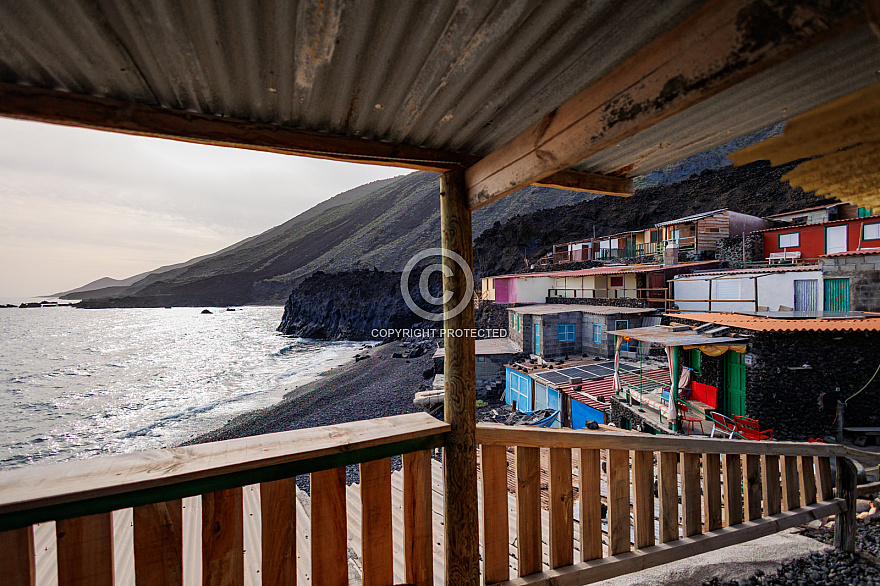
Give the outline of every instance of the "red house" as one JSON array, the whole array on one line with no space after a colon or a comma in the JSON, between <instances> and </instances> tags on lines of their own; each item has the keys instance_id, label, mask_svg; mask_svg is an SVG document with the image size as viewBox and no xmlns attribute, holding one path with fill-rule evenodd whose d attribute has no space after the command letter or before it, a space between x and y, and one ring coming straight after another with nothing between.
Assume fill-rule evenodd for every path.
<instances>
[{"instance_id":1,"label":"red house","mask_svg":"<svg viewBox=\"0 0 880 586\"><path fill-rule=\"evenodd\" d=\"M814 262L822 255L863 249L880 247L880 216L870 216L813 224L775 228L763 231L764 237L764 257L770 260L773 253L800 253L799 259Z\"/></svg>"}]
</instances>

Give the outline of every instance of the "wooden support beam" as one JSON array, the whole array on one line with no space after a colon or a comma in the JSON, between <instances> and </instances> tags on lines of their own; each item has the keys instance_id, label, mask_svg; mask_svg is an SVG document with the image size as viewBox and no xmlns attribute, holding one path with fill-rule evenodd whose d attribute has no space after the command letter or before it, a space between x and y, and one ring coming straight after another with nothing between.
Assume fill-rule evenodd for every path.
<instances>
[{"instance_id":1,"label":"wooden support beam","mask_svg":"<svg viewBox=\"0 0 880 586\"><path fill-rule=\"evenodd\" d=\"M634 518L634 529L635 547L640 548L655 545L654 516L654 463L653 452L635 451L632 454L632 483Z\"/></svg>"},{"instance_id":2,"label":"wooden support beam","mask_svg":"<svg viewBox=\"0 0 880 586\"><path fill-rule=\"evenodd\" d=\"M59 586L112 586L114 581L114 564L112 523L112 513L105 513L60 521L56 523L58 582Z\"/></svg>"},{"instance_id":3,"label":"wooden support beam","mask_svg":"<svg viewBox=\"0 0 880 586\"><path fill-rule=\"evenodd\" d=\"M347 526L345 467L311 473L311 547L312 583L316 586L348 585Z\"/></svg>"},{"instance_id":4,"label":"wooden support beam","mask_svg":"<svg viewBox=\"0 0 880 586\"><path fill-rule=\"evenodd\" d=\"M828 500L832 498L834 491L830 462L830 458L824 457L819 457L817 460L817 464L819 487L819 498L822 500Z\"/></svg>"},{"instance_id":5,"label":"wooden support beam","mask_svg":"<svg viewBox=\"0 0 880 586\"><path fill-rule=\"evenodd\" d=\"M26 527L9 531L0 532L0 552L3 552L3 562L0 566L0 584L11 586L35 586L36 575L35 568L33 527Z\"/></svg>"},{"instance_id":6,"label":"wooden support beam","mask_svg":"<svg viewBox=\"0 0 880 586\"><path fill-rule=\"evenodd\" d=\"M525 576L540 571L542 566L541 550L542 536L541 505L540 496L540 450L536 448L524 448L516 446L515 451L516 485L516 506L518 570L519 576Z\"/></svg>"},{"instance_id":7,"label":"wooden support beam","mask_svg":"<svg viewBox=\"0 0 880 586\"><path fill-rule=\"evenodd\" d=\"M479 161L480 157L470 154L445 151L383 141L304 130L280 125L208 115L145 104L8 83L0 83L0 116L186 142L340 161L398 167L443 173L450 170L463 169ZM540 185L575 191L624 196L633 195L632 181L626 178L566 169L535 182Z\"/></svg>"},{"instance_id":8,"label":"wooden support beam","mask_svg":"<svg viewBox=\"0 0 880 586\"><path fill-rule=\"evenodd\" d=\"M837 478L837 491L838 499L842 499L845 504L844 510L835 518L834 547L847 552L854 552L857 527L857 512L856 507L858 474L854 464L849 458L836 458Z\"/></svg>"},{"instance_id":9,"label":"wooden support beam","mask_svg":"<svg viewBox=\"0 0 880 586\"><path fill-rule=\"evenodd\" d=\"M550 448L549 453L549 500L550 508L549 529L550 567L555 568L572 564L574 560L574 526L573 503L572 468L572 456L571 449L565 448Z\"/></svg>"},{"instance_id":10,"label":"wooden support beam","mask_svg":"<svg viewBox=\"0 0 880 586\"><path fill-rule=\"evenodd\" d=\"M600 451L596 449L584 449L580 451L579 474L580 528L581 548L581 562L601 558L603 554L602 543L601 505L600 481L601 477L600 462Z\"/></svg>"},{"instance_id":11,"label":"wooden support beam","mask_svg":"<svg viewBox=\"0 0 880 586\"><path fill-rule=\"evenodd\" d=\"M175 500L133 508L133 530L135 582L138 586L148 586L154 584L160 584L170 586L181 586L183 582L183 546L182 499Z\"/></svg>"},{"instance_id":12,"label":"wooden support beam","mask_svg":"<svg viewBox=\"0 0 880 586\"><path fill-rule=\"evenodd\" d=\"M445 383L445 421L451 426L443 455L445 518L446 584L476 584L479 580L479 541L475 427L476 377L475 339L467 334L474 329L474 308L472 294L467 285L468 279L472 279L473 256L471 215L468 209L463 171L451 171L441 176L440 187L441 246L444 250L457 254L467 266L462 267L449 256L444 256L443 263L450 271L443 273L443 289L452 293L444 307L445 349L444 371ZM466 299L463 310L457 313L457 305ZM465 332L461 337L456 332Z\"/></svg>"},{"instance_id":13,"label":"wooden support beam","mask_svg":"<svg viewBox=\"0 0 880 586\"><path fill-rule=\"evenodd\" d=\"M263 586L281 586L295 583L297 578L296 567L296 478L289 478L260 484L261 520L262 567L261 573Z\"/></svg>"},{"instance_id":14,"label":"wooden support beam","mask_svg":"<svg viewBox=\"0 0 880 586\"><path fill-rule=\"evenodd\" d=\"M662 544L679 538L678 475L678 454L674 452L660 452L659 457L659 525L660 534L659 539Z\"/></svg>"},{"instance_id":15,"label":"wooden support beam","mask_svg":"<svg viewBox=\"0 0 880 586\"><path fill-rule=\"evenodd\" d=\"M404 556L405 582L421 586L433 586L433 561L431 459L429 451L423 450L402 455L403 470Z\"/></svg>"},{"instance_id":16,"label":"wooden support beam","mask_svg":"<svg viewBox=\"0 0 880 586\"><path fill-rule=\"evenodd\" d=\"M362 548L362 586L381 586L393 583L392 501L391 494L391 467L390 458L360 463L360 480L362 521L361 526L362 534L361 538Z\"/></svg>"},{"instance_id":17,"label":"wooden support beam","mask_svg":"<svg viewBox=\"0 0 880 586\"><path fill-rule=\"evenodd\" d=\"M797 8L784 11L761 10L750 0L711 0L594 83L467 170L467 186L470 209L476 210L522 187L573 165L778 64L864 23L864 14L857 2L841 7L832 2L817 4L798 3Z\"/></svg>"},{"instance_id":18,"label":"wooden support beam","mask_svg":"<svg viewBox=\"0 0 880 586\"><path fill-rule=\"evenodd\" d=\"M630 465L629 452L625 450L609 450L606 465L606 478L608 490L608 498L607 506L609 553L614 555L631 550L630 495Z\"/></svg>"},{"instance_id":19,"label":"wooden support beam","mask_svg":"<svg viewBox=\"0 0 880 586\"><path fill-rule=\"evenodd\" d=\"M244 582L244 572L243 503L242 487L205 494L202 498L202 586L242 586ZM313 534L316 529L313 523Z\"/></svg>"},{"instance_id":20,"label":"wooden support beam","mask_svg":"<svg viewBox=\"0 0 880 586\"><path fill-rule=\"evenodd\" d=\"M480 451L481 461L483 508L484 579L487 584L509 579L509 531L507 473L507 452L505 446L481 446Z\"/></svg>"}]
</instances>

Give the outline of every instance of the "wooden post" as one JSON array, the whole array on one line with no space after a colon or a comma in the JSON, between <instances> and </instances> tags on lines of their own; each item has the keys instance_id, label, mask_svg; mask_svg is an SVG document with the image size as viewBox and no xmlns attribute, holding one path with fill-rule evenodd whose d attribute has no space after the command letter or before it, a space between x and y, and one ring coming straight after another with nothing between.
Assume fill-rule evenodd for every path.
<instances>
[{"instance_id":1,"label":"wooden post","mask_svg":"<svg viewBox=\"0 0 880 586\"><path fill-rule=\"evenodd\" d=\"M402 458L403 463L404 541L404 562L406 583L421 586L433 586L432 515L431 460L429 451L425 450L404 454Z\"/></svg>"},{"instance_id":2,"label":"wooden post","mask_svg":"<svg viewBox=\"0 0 880 586\"><path fill-rule=\"evenodd\" d=\"M133 508L133 530L135 582L138 586L146 586L152 584L161 584L165 586L180 586L183 582L183 571L182 502L179 498L169 501L141 506Z\"/></svg>"},{"instance_id":3,"label":"wooden post","mask_svg":"<svg viewBox=\"0 0 880 586\"><path fill-rule=\"evenodd\" d=\"M240 586L244 584L244 573L243 502L242 487L202 494L202 586Z\"/></svg>"},{"instance_id":4,"label":"wooden post","mask_svg":"<svg viewBox=\"0 0 880 586\"><path fill-rule=\"evenodd\" d=\"M36 578L35 568L33 527L29 526L24 528L0 532L0 549L3 553L3 564L0 564L0 584L11 586L34 586Z\"/></svg>"},{"instance_id":5,"label":"wooden post","mask_svg":"<svg viewBox=\"0 0 880 586\"><path fill-rule=\"evenodd\" d=\"M114 581L113 534L112 513L102 513L72 519L60 520L56 523L58 579L59 586L112 586Z\"/></svg>"},{"instance_id":6,"label":"wooden post","mask_svg":"<svg viewBox=\"0 0 880 586\"><path fill-rule=\"evenodd\" d=\"M600 454L598 449L581 449L579 465L580 534L581 542L581 562L601 558L603 554L602 545L600 474Z\"/></svg>"},{"instance_id":7,"label":"wooden post","mask_svg":"<svg viewBox=\"0 0 880 586\"><path fill-rule=\"evenodd\" d=\"M483 498L483 518L485 578L486 583L505 581L509 579L509 530L507 476L507 452L505 446L493 446L485 445L480 448Z\"/></svg>"},{"instance_id":8,"label":"wooden post","mask_svg":"<svg viewBox=\"0 0 880 586\"><path fill-rule=\"evenodd\" d=\"M451 258L444 256L443 263L452 270L451 276L443 275L444 290L453 293L444 307L445 383L445 420L451 427L443 455L445 524L445 568L447 584L475 584L479 582L479 541L475 425L476 380L475 369L475 341L466 331L475 328L473 303L470 299L462 312L456 315L452 310L468 295L467 282L473 261L471 214L467 206L467 194L463 170L455 170L441 176L440 189L441 241L444 250L457 253L468 266L462 267Z\"/></svg>"},{"instance_id":9,"label":"wooden post","mask_svg":"<svg viewBox=\"0 0 880 586\"><path fill-rule=\"evenodd\" d=\"M549 483L550 513L549 524L550 568L556 568L574 564L573 547L573 534L574 530L572 472L572 454L570 448L549 448Z\"/></svg>"},{"instance_id":10,"label":"wooden post","mask_svg":"<svg viewBox=\"0 0 880 586\"><path fill-rule=\"evenodd\" d=\"M836 461L837 467L837 497L845 500L847 509L836 516L834 539L834 547L847 552L855 552L855 540L857 528L856 512L857 484L857 470L852 461L847 458L837 457Z\"/></svg>"},{"instance_id":11,"label":"wooden post","mask_svg":"<svg viewBox=\"0 0 880 586\"><path fill-rule=\"evenodd\" d=\"M296 484L295 477L263 483L260 485L261 509L262 581L263 586L281 586L296 583Z\"/></svg>"}]
</instances>

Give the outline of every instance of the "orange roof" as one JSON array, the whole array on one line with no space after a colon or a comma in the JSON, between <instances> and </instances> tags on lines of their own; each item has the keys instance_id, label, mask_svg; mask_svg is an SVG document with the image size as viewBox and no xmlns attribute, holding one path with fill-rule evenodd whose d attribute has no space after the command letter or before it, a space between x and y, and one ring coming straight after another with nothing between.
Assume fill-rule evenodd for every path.
<instances>
[{"instance_id":1,"label":"orange roof","mask_svg":"<svg viewBox=\"0 0 880 586\"><path fill-rule=\"evenodd\" d=\"M818 258L830 258L846 256L856 256L867 255L880 254L880 248L867 248L859 250L851 251L847 251L836 253L822 255Z\"/></svg>"},{"instance_id":2,"label":"orange roof","mask_svg":"<svg viewBox=\"0 0 880 586\"><path fill-rule=\"evenodd\" d=\"M821 319L816 318L800 319L782 319L736 314L712 313L682 313L674 315L676 318L687 319L720 325L741 328L756 331L880 331L880 315L875 314L861 318Z\"/></svg>"}]
</instances>

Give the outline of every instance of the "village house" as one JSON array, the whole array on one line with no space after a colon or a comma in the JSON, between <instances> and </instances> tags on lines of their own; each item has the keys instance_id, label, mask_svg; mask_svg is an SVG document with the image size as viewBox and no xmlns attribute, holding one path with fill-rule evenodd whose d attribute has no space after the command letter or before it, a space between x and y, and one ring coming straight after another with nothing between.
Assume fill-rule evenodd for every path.
<instances>
[{"instance_id":1,"label":"village house","mask_svg":"<svg viewBox=\"0 0 880 586\"><path fill-rule=\"evenodd\" d=\"M866 216L819 223L771 228L763 231L765 259L772 262L776 258L816 262L820 256L863 249L880 247L880 216Z\"/></svg>"},{"instance_id":2,"label":"village house","mask_svg":"<svg viewBox=\"0 0 880 586\"><path fill-rule=\"evenodd\" d=\"M721 271L707 271L694 274L676 276L671 284L672 289L670 307L685 311L755 312L768 311L787 311L812 312L821 311L824 306L823 270L819 265L799 266L786 265Z\"/></svg>"},{"instance_id":3,"label":"village house","mask_svg":"<svg viewBox=\"0 0 880 586\"><path fill-rule=\"evenodd\" d=\"M655 228L659 229L661 242L666 246L671 245L677 247L679 251L690 251L712 253L716 251L718 240L731 236L735 236L769 227L771 223L761 218L737 212L727 209L719 209L691 215L681 218L655 224Z\"/></svg>"},{"instance_id":4,"label":"village house","mask_svg":"<svg viewBox=\"0 0 880 586\"><path fill-rule=\"evenodd\" d=\"M793 226L800 225L819 224L833 221L871 216L870 210L847 203L840 202L828 204L766 216L767 220L783 223Z\"/></svg>"},{"instance_id":5,"label":"village house","mask_svg":"<svg viewBox=\"0 0 880 586\"><path fill-rule=\"evenodd\" d=\"M558 304L537 304L510 308L508 325L509 337L513 344L523 352L548 360L577 355L587 355L608 358L615 356L613 342L606 334L613 330L640 326L644 321L657 313L655 309L590 305ZM636 346L626 347L626 351L635 352Z\"/></svg>"}]
</instances>

